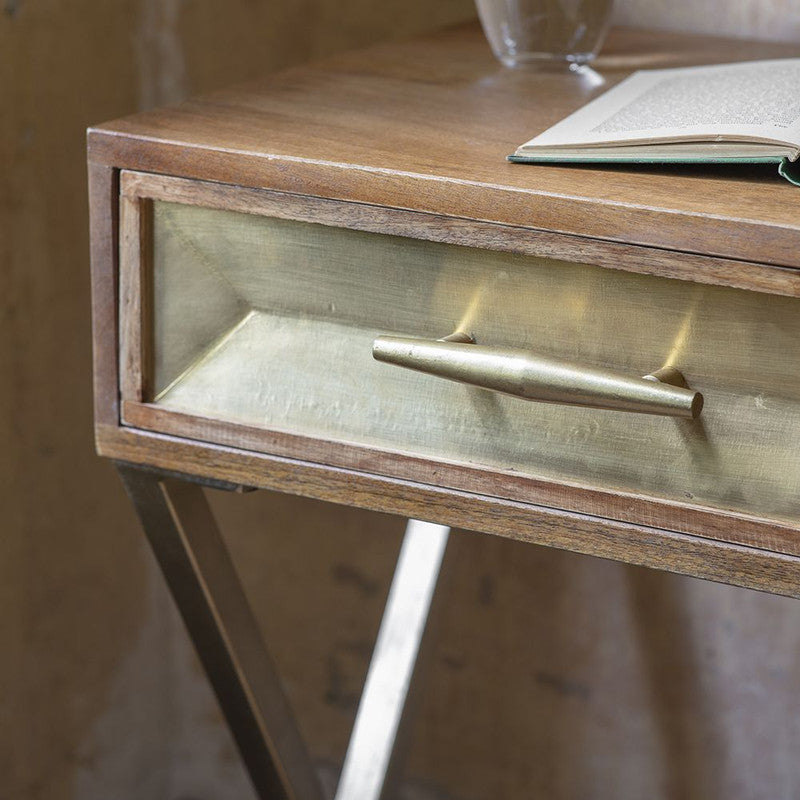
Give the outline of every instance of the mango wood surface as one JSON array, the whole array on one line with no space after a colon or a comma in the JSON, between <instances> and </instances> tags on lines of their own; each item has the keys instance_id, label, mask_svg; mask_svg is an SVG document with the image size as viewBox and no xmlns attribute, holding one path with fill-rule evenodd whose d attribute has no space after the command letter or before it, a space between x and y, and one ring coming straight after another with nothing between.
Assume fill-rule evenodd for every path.
<instances>
[{"instance_id":1,"label":"mango wood surface","mask_svg":"<svg viewBox=\"0 0 800 800\"><path fill-rule=\"evenodd\" d=\"M119 420L118 346L118 194L119 190L118 171L107 167L90 163L88 173L92 277L92 298L93 380L94 414L95 424L117 424Z\"/></svg>"},{"instance_id":2,"label":"mango wood surface","mask_svg":"<svg viewBox=\"0 0 800 800\"><path fill-rule=\"evenodd\" d=\"M141 400L149 396L148 382L152 373L150 358L152 350L147 341L152 329L152 271L147 268L148 254L151 249L150 222L150 204L123 195L119 202L119 219L121 258L128 264L137 266L123 272L120 276L120 296L122 303L120 307L121 342L120 377L120 389L122 397L136 397Z\"/></svg>"},{"instance_id":3,"label":"mango wood surface","mask_svg":"<svg viewBox=\"0 0 800 800\"><path fill-rule=\"evenodd\" d=\"M543 545L794 597L800 597L800 557L585 515L573 514L541 506L377 476L220 446L210 448L200 443L163 435L102 425L96 430L99 453L119 460L140 463L186 475L273 490L495 534L526 542Z\"/></svg>"},{"instance_id":4,"label":"mango wood surface","mask_svg":"<svg viewBox=\"0 0 800 800\"><path fill-rule=\"evenodd\" d=\"M797 267L800 248L800 192L775 174L775 167L665 168L556 167L508 164L504 156L636 69L796 55L791 46L622 30L612 33L597 67L605 82L571 75L506 70L493 61L478 26L470 25L411 42L376 46L165 109L147 112L93 128L89 134L90 160L105 165L404 208L704 254Z\"/></svg>"},{"instance_id":5,"label":"mango wood surface","mask_svg":"<svg viewBox=\"0 0 800 800\"><path fill-rule=\"evenodd\" d=\"M567 235L407 210L388 209L357 203L342 202L311 196L169 177L123 170L120 175L120 191L123 208L131 201L144 198L316 223L378 233L403 236L461 245L592 264L613 269L796 297L800 297L800 272L794 269L754 262L743 265L739 261L655 248L599 241L583 236ZM145 230L136 231L135 210L131 219L130 242L137 236L146 241Z\"/></svg>"}]
</instances>

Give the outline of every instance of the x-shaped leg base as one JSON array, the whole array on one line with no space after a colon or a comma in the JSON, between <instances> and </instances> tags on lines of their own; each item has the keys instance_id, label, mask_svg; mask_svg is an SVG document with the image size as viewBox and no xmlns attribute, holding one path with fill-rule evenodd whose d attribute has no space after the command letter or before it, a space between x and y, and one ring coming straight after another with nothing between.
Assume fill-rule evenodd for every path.
<instances>
[{"instance_id":1,"label":"x-shaped leg base","mask_svg":"<svg viewBox=\"0 0 800 800\"><path fill-rule=\"evenodd\" d=\"M228 723L257 792L263 800L281 798L301 800L322 800L324 793L295 723L293 715L200 484L118 463L117 467ZM409 520L337 790L335 800L379 800L390 792L389 777L397 766L403 717L449 534L449 528L416 520Z\"/></svg>"}]
</instances>

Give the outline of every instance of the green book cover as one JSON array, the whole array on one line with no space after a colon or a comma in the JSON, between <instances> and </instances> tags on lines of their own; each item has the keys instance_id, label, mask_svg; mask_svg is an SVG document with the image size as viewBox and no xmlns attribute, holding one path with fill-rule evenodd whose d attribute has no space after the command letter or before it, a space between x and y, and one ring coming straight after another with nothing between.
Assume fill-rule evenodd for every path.
<instances>
[{"instance_id":1,"label":"green book cover","mask_svg":"<svg viewBox=\"0 0 800 800\"><path fill-rule=\"evenodd\" d=\"M795 88L800 82L800 59L778 59L712 66L638 71L517 149L508 160L519 163L710 164L776 164L780 175L796 185L800 185L800 104Z\"/></svg>"}]
</instances>

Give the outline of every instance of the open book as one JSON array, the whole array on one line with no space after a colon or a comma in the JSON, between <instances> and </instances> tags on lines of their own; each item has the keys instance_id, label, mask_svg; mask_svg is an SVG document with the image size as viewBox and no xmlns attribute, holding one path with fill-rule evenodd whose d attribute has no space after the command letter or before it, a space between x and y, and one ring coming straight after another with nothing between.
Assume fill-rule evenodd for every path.
<instances>
[{"instance_id":1,"label":"open book","mask_svg":"<svg viewBox=\"0 0 800 800\"><path fill-rule=\"evenodd\" d=\"M639 71L540 135L520 146L508 159L518 162L717 163L777 163L780 174L800 186L800 59L783 59L699 67Z\"/></svg>"}]
</instances>

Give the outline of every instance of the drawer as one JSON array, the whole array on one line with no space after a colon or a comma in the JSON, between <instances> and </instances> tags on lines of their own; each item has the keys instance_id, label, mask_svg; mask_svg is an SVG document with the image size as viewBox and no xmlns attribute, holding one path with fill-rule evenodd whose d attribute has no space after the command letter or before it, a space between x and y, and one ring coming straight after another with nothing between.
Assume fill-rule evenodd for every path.
<instances>
[{"instance_id":1,"label":"drawer","mask_svg":"<svg viewBox=\"0 0 800 800\"><path fill-rule=\"evenodd\" d=\"M613 248L565 237L563 246L532 231L252 190L125 173L122 180L121 341L122 424L140 429L680 531L749 542L750 530L766 531L773 549L796 554L800 475L797 434L800 424L800 302L797 298L645 274L652 251L627 247L618 269L612 268ZM705 398L699 418L586 407L567 391L554 402L530 401L374 360L373 342L384 335L434 342L456 331L472 334L476 344L454 344L456 352L475 346L533 354L557 373L565 367L611 382L644 376L666 367L679 370L689 387Z\"/></svg>"}]
</instances>

